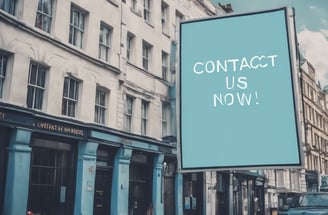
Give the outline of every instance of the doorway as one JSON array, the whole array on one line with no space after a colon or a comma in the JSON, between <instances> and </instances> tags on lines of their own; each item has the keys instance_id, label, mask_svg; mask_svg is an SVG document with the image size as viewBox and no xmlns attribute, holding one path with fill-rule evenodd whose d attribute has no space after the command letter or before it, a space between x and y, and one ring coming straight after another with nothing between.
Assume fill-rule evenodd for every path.
<instances>
[{"instance_id":1,"label":"doorway","mask_svg":"<svg viewBox=\"0 0 328 215\"><path fill-rule=\"evenodd\" d=\"M97 162L96 173L95 184L94 203L94 207L93 214L96 215L110 214L111 207L110 202L111 204L111 200L112 178L114 161L116 150L112 148L100 145L97 151Z\"/></svg>"}]
</instances>

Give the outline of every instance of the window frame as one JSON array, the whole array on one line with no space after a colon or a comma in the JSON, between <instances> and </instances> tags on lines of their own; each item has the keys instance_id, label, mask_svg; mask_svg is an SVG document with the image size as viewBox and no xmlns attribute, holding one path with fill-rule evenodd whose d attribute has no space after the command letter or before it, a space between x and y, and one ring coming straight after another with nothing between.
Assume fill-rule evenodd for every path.
<instances>
[{"instance_id":1,"label":"window frame","mask_svg":"<svg viewBox=\"0 0 328 215\"><path fill-rule=\"evenodd\" d=\"M129 32L127 34L127 39L126 52L127 50L126 54L126 58L128 62L134 61L133 60L134 49L135 39L135 35Z\"/></svg>"},{"instance_id":2,"label":"window frame","mask_svg":"<svg viewBox=\"0 0 328 215\"><path fill-rule=\"evenodd\" d=\"M45 88L47 71L48 71L48 67L42 65L34 62L30 63L29 71L27 87L27 90L26 105L28 108L42 110L43 106L43 100ZM32 78L34 79L36 80L32 80Z\"/></svg>"},{"instance_id":3,"label":"window frame","mask_svg":"<svg viewBox=\"0 0 328 215\"><path fill-rule=\"evenodd\" d=\"M162 52L162 79L166 81L169 81L169 56L167 52L163 51Z\"/></svg>"},{"instance_id":4,"label":"window frame","mask_svg":"<svg viewBox=\"0 0 328 215\"><path fill-rule=\"evenodd\" d=\"M109 61L111 48L112 34L113 28L103 22L100 23L99 42L99 58L100 60ZM104 52L101 51L104 50ZM106 56L103 56L104 55Z\"/></svg>"},{"instance_id":5,"label":"window frame","mask_svg":"<svg viewBox=\"0 0 328 215\"><path fill-rule=\"evenodd\" d=\"M4 98L3 97L5 81L7 77L9 57L9 55L5 53L0 51L0 99Z\"/></svg>"},{"instance_id":6,"label":"window frame","mask_svg":"<svg viewBox=\"0 0 328 215\"><path fill-rule=\"evenodd\" d=\"M48 33L50 33L52 21L53 15L53 7L54 3L53 0L39 0L37 10L35 22L35 27L36 27ZM43 10L44 8L44 4L48 2L49 4L50 2L50 9L48 13ZM49 21L48 22L48 24L44 24L45 20ZM40 9L41 7L41 11Z\"/></svg>"},{"instance_id":7,"label":"window frame","mask_svg":"<svg viewBox=\"0 0 328 215\"><path fill-rule=\"evenodd\" d=\"M180 26L181 20L182 22L185 18L183 14L177 10L176 9L175 16L175 38L173 39L178 40L179 36Z\"/></svg>"},{"instance_id":8,"label":"window frame","mask_svg":"<svg viewBox=\"0 0 328 215\"><path fill-rule=\"evenodd\" d=\"M162 115L161 119L162 127L162 136L164 137L168 135L169 135L169 103L165 101L162 101Z\"/></svg>"},{"instance_id":9,"label":"window frame","mask_svg":"<svg viewBox=\"0 0 328 215\"><path fill-rule=\"evenodd\" d=\"M131 0L131 8L133 11L137 11L137 4L138 6L137 0Z\"/></svg>"},{"instance_id":10,"label":"window frame","mask_svg":"<svg viewBox=\"0 0 328 215\"><path fill-rule=\"evenodd\" d=\"M151 23L152 15L152 1L150 0L143 0L143 17L144 19L147 23Z\"/></svg>"},{"instance_id":11,"label":"window frame","mask_svg":"<svg viewBox=\"0 0 328 215\"><path fill-rule=\"evenodd\" d=\"M79 48L83 49L84 47L84 35L86 28L86 26L87 12L73 5L71 5L70 14L69 34L69 43ZM73 21L75 17L74 15L75 13L78 17L78 23L74 23ZM76 38L79 36L81 38Z\"/></svg>"},{"instance_id":12,"label":"window frame","mask_svg":"<svg viewBox=\"0 0 328 215\"><path fill-rule=\"evenodd\" d=\"M161 3L161 19L162 33L168 34L166 33L168 33L169 13L168 15L169 11L169 5L163 1Z\"/></svg>"},{"instance_id":13,"label":"window frame","mask_svg":"<svg viewBox=\"0 0 328 215\"><path fill-rule=\"evenodd\" d=\"M126 94L125 103L124 116L125 114L124 121L124 130L127 132L132 132L133 115L134 111L133 110L134 106L134 102L135 98L133 96L127 95Z\"/></svg>"},{"instance_id":14,"label":"window frame","mask_svg":"<svg viewBox=\"0 0 328 215\"><path fill-rule=\"evenodd\" d=\"M68 76L64 78L63 94L62 103L62 115L71 117L75 117L76 115L77 103L78 105L79 90L81 82L81 81L71 76ZM73 85L74 84L73 88L74 91L72 96L69 94L71 94L70 89L71 91L71 80ZM66 83L68 83L68 86L65 87ZM65 89L69 90L67 91L69 92L65 92ZM68 82L65 81L67 80Z\"/></svg>"},{"instance_id":15,"label":"window frame","mask_svg":"<svg viewBox=\"0 0 328 215\"><path fill-rule=\"evenodd\" d=\"M15 16L17 3L17 0L3 0L3 4L1 6L0 4L0 9L14 16Z\"/></svg>"},{"instance_id":16,"label":"window frame","mask_svg":"<svg viewBox=\"0 0 328 215\"><path fill-rule=\"evenodd\" d=\"M142 45L142 68L147 71L150 71L152 55L152 50L153 46L149 43L143 40Z\"/></svg>"},{"instance_id":17,"label":"window frame","mask_svg":"<svg viewBox=\"0 0 328 215\"><path fill-rule=\"evenodd\" d=\"M148 129L149 125L148 127L149 112L149 108L150 102L146 100L142 99L141 102L141 134L143 135L147 135L148 133Z\"/></svg>"},{"instance_id":18,"label":"window frame","mask_svg":"<svg viewBox=\"0 0 328 215\"><path fill-rule=\"evenodd\" d=\"M107 109L108 91L108 90L102 87L98 86L96 88L95 109L94 121L100 124L104 124L106 123ZM103 94L103 101L101 97L102 97L99 93L101 93Z\"/></svg>"}]
</instances>

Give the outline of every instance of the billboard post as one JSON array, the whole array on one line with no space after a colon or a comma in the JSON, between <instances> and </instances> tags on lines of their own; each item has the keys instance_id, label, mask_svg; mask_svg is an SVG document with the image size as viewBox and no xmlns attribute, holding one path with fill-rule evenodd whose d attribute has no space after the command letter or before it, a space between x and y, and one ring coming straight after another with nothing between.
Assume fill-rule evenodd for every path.
<instances>
[{"instance_id":1,"label":"billboard post","mask_svg":"<svg viewBox=\"0 0 328 215\"><path fill-rule=\"evenodd\" d=\"M273 167L301 167L303 160L301 151L300 112L299 102L300 96L296 61L295 30L293 26L293 10L284 7L275 9L244 14L237 14L198 20L185 21L180 24L180 73L178 77L178 151L179 171L184 172L217 169L251 169Z\"/></svg>"}]
</instances>

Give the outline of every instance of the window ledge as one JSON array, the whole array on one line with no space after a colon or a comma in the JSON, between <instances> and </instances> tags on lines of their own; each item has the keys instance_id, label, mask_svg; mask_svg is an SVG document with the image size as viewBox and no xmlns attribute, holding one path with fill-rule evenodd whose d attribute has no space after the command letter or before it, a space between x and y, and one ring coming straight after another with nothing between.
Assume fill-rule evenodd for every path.
<instances>
[{"instance_id":1,"label":"window ledge","mask_svg":"<svg viewBox=\"0 0 328 215\"><path fill-rule=\"evenodd\" d=\"M140 10L138 10L138 11L134 9L131 7L130 6L130 11L136 15L140 17L142 17L142 14Z\"/></svg>"},{"instance_id":2,"label":"window ledge","mask_svg":"<svg viewBox=\"0 0 328 215\"><path fill-rule=\"evenodd\" d=\"M116 7L119 7L118 1L117 3L115 0L107 0L107 2L108 2Z\"/></svg>"},{"instance_id":3,"label":"window ledge","mask_svg":"<svg viewBox=\"0 0 328 215\"><path fill-rule=\"evenodd\" d=\"M154 28L156 27L151 23L150 22L145 20L145 23L151 27Z\"/></svg>"},{"instance_id":4,"label":"window ledge","mask_svg":"<svg viewBox=\"0 0 328 215\"><path fill-rule=\"evenodd\" d=\"M162 34L166 36L167 38L171 38L170 37L169 33L168 33L164 31L162 31Z\"/></svg>"}]
</instances>

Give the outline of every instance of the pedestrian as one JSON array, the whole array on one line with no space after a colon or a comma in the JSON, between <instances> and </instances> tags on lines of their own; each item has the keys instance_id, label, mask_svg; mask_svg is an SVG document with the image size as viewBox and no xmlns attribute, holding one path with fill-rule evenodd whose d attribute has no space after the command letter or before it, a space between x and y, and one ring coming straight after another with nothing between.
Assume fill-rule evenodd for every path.
<instances>
[{"instance_id":1,"label":"pedestrian","mask_svg":"<svg viewBox=\"0 0 328 215\"><path fill-rule=\"evenodd\" d=\"M151 202L149 206L150 207L148 207L146 215L153 215L154 214L153 211L153 207Z\"/></svg>"}]
</instances>

